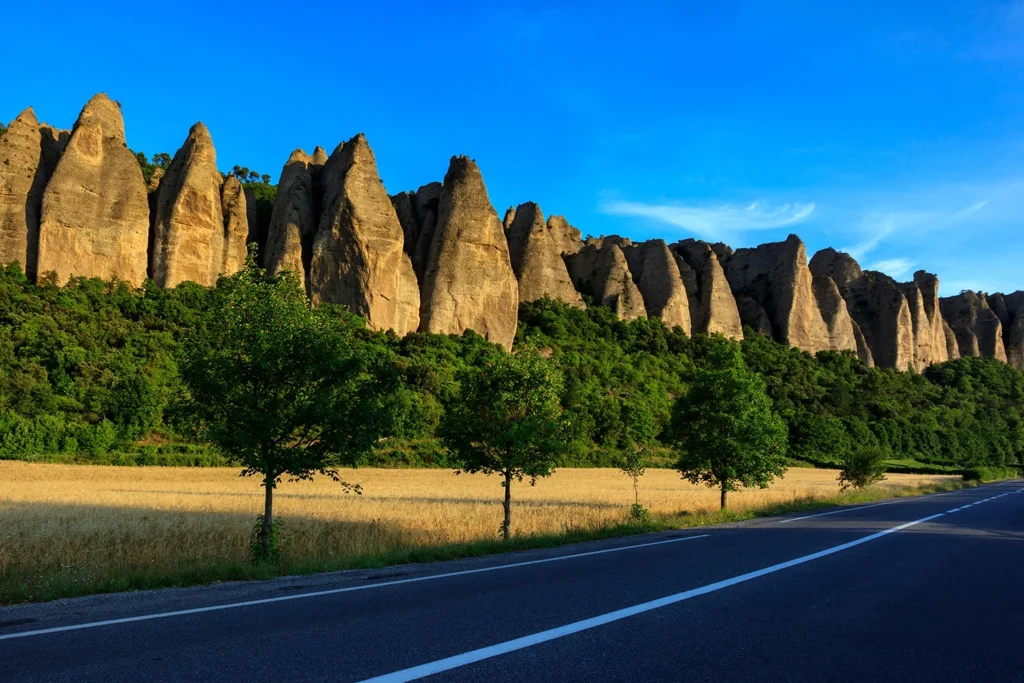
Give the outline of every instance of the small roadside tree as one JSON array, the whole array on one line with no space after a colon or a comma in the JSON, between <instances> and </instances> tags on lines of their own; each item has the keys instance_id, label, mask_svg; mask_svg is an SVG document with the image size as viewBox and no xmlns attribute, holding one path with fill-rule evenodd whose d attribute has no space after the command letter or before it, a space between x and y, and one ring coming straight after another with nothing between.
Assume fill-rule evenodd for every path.
<instances>
[{"instance_id":1,"label":"small roadside tree","mask_svg":"<svg viewBox=\"0 0 1024 683\"><path fill-rule=\"evenodd\" d=\"M888 453L882 448L878 446L867 446L844 453L841 463L841 468L838 480L841 490L845 491L851 487L859 489L884 480Z\"/></svg>"},{"instance_id":2,"label":"small roadside tree","mask_svg":"<svg viewBox=\"0 0 1024 683\"><path fill-rule=\"evenodd\" d=\"M727 493L741 486L766 488L774 478L784 474L786 467L787 428L785 422L775 413L761 377L745 367L738 345L718 337L705 368L697 371L688 392L675 403L672 413L669 435L679 455L675 467L689 481L719 488L721 492L721 509L727 508Z\"/></svg>"},{"instance_id":3,"label":"small roadside tree","mask_svg":"<svg viewBox=\"0 0 1024 683\"><path fill-rule=\"evenodd\" d=\"M639 502L639 481L649 463L649 443L654 437L656 429L654 417L649 407L643 401L627 398L622 403L620 415L623 423L623 432L620 440L623 453L619 469L632 480L634 491L634 502L630 510L630 518L638 522L645 522L648 518L648 512Z\"/></svg>"},{"instance_id":4,"label":"small roadside tree","mask_svg":"<svg viewBox=\"0 0 1024 683\"><path fill-rule=\"evenodd\" d=\"M440 433L445 444L458 460L462 472L501 475L504 489L502 538L507 541L511 532L511 485L513 480L521 481L527 476L533 486L537 478L551 475L558 456L566 451L565 422L560 400L563 379L557 368L533 349L523 349L514 354L500 353L482 368L469 371L460 378L460 388L456 398L447 407L440 426Z\"/></svg>"},{"instance_id":5,"label":"small roadside tree","mask_svg":"<svg viewBox=\"0 0 1024 683\"><path fill-rule=\"evenodd\" d=\"M273 501L273 490L284 476L306 481L321 473L358 492L339 478L338 466L355 466L380 435L385 422L383 373L373 373L366 345L358 340L356 319L327 310L311 309L296 277L289 272L274 278L256 266L251 253L244 271L219 281L209 313L211 324L184 343L180 371L188 392L181 409L199 436L213 443L226 455L243 466L242 476L260 476L265 492L264 508L254 542L254 560L274 559L277 554Z\"/></svg>"}]
</instances>

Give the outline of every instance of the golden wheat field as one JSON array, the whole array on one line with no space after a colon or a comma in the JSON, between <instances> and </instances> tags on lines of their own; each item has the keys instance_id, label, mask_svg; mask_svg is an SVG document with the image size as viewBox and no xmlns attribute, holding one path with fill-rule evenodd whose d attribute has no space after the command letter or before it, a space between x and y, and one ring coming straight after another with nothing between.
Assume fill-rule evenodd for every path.
<instances>
[{"instance_id":1,"label":"golden wheat field","mask_svg":"<svg viewBox=\"0 0 1024 683\"><path fill-rule=\"evenodd\" d=\"M0 580L36 583L79 578L86 583L102 583L105 578L121 575L172 574L209 566L246 563L250 531L263 502L258 480L240 477L238 469L134 468L38 464L0 461ZM501 488L497 477L457 474L447 470L405 470L361 469L342 472L345 480L362 485L363 495L345 494L339 485L325 478L310 482L284 482L275 493L275 515L285 523L282 532L287 558L314 563L349 557L376 556L401 549L496 538L501 519ZM531 486L526 482L513 484L513 533L520 535L590 529L623 522L633 498L631 480L615 469L563 469ZM640 502L655 514L695 513L717 508L719 492L685 483L671 470L649 470L640 481ZM768 490L745 490L730 494L730 508L739 509L836 494L836 471L794 468ZM894 493L949 479L937 476L891 475L880 486Z\"/></svg>"}]
</instances>

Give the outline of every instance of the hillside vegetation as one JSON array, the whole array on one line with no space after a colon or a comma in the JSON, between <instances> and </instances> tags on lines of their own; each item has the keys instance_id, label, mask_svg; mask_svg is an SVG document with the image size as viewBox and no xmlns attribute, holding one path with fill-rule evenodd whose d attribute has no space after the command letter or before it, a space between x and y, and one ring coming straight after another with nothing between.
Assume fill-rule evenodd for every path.
<instances>
[{"instance_id":1,"label":"hillside vegetation","mask_svg":"<svg viewBox=\"0 0 1024 683\"><path fill-rule=\"evenodd\" d=\"M121 464L226 465L219 453L189 439L190 427L176 409L185 390L177 372L180 347L185 335L218 324L206 314L219 291L185 283L173 289L78 279L61 288L44 279L36 286L14 264L0 271L0 458ZM865 367L852 352L820 352L815 356L748 331L741 346L746 365L763 377L776 411L787 423L791 459L821 466L836 464L855 447L878 446L887 452L896 471L937 471L1019 465L1024 448L1022 417L1024 374L994 359L970 357L935 365L922 374ZM603 306L584 310L543 299L520 307L516 346L532 345L553 358L566 376L561 398L572 426L571 447L559 466L605 466L617 464L622 449L638 441L651 441L654 464L669 464L658 440L668 420L673 400L685 393L696 370L708 361L708 336L691 337L652 318L622 322ZM460 371L482 365L500 350L471 331L459 337L415 332L402 337L363 329L360 335L401 382L389 405L389 437L380 442L366 464L381 466L454 466L436 436L447 404L456 391ZM338 317L351 315L326 304Z\"/></svg>"}]
</instances>

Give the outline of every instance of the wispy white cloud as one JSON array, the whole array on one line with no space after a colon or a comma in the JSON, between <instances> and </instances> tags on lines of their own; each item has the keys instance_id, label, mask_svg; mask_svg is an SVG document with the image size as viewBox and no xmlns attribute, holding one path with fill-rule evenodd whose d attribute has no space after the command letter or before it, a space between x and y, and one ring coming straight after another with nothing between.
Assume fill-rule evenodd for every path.
<instances>
[{"instance_id":1,"label":"wispy white cloud","mask_svg":"<svg viewBox=\"0 0 1024 683\"><path fill-rule=\"evenodd\" d=\"M599 206L602 212L609 215L641 217L655 220L681 228L708 240L725 240L745 231L773 229L796 224L808 218L815 210L815 203L793 203L772 205L759 201L744 205L722 204L701 206L678 203L650 203L627 201L606 201Z\"/></svg>"},{"instance_id":2,"label":"wispy white cloud","mask_svg":"<svg viewBox=\"0 0 1024 683\"><path fill-rule=\"evenodd\" d=\"M914 264L911 260L904 258L893 258L876 262L867 267L871 270L880 271L896 279L901 279L909 275Z\"/></svg>"}]
</instances>

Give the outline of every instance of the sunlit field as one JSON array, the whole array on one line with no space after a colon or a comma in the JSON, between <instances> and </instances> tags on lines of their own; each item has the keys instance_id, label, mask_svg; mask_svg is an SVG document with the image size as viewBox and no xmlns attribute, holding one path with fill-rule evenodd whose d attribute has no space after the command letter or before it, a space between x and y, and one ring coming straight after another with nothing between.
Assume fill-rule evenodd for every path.
<instances>
[{"instance_id":1,"label":"sunlit field","mask_svg":"<svg viewBox=\"0 0 1024 683\"><path fill-rule=\"evenodd\" d=\"M118 577L163 577L192 575L197 581L220 575L210 568L247 565L251 527L262 508L263 492L256 479L238 477L238 469L138 468L36 464L4 461L0 463L0 601L52 595L47 584L108 585ZM497 538L501 517L499 478L437 470L361 469L343 472L343 479L362 485L363 495L347 494L329 479L281 484L275 495L275 513L283 522L284 557L295 566L343 565L346 558L376 557L408 548L442 545ZM513 533L518 536L588 530L624 523L634 496L630 479L614 469L563 469L531 486L526 482L513 484ZM719 492L685 483L672 470L648 470L640 482L640 502L657 516L717 510ZM730 493L730 507L739 510L837 493L835 470L792 469L769 489ZM879 487L896 494L951 478L931 475L891 475Z\"/></svg>"}]
</instances>

